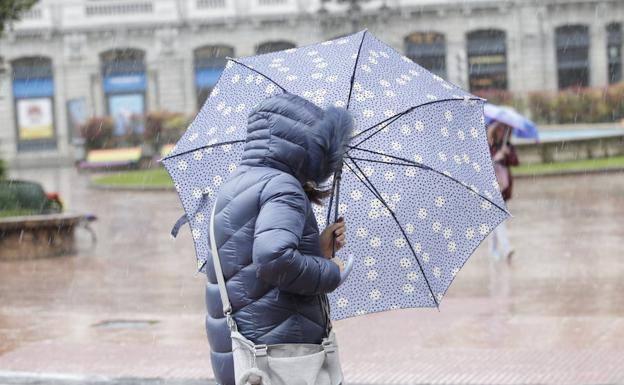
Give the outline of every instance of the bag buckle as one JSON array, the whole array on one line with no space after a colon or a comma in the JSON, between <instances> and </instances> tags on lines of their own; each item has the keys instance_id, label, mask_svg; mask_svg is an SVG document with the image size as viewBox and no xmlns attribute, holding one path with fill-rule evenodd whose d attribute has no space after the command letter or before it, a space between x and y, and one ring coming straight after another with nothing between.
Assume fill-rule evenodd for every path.
<instances>
[{"instance_id":1,"label":"bag buckle","mask_svg":"<svg viewBox=\"0 0 624 385\"><path fill-rule=\"evenodd\" d=\"M253 354L257 357L260 357L267 356L268 352L268 348L266 344L261 344L259 345L254 345L254 349L255 353Z\"/></svg>"},{"instance_id":2,"label":"bag buckle","mask_svg":"<svg viewBox=\"0 0 624 385\"><path fill-rule=\"evenodd\" d=\"M321 344L323 348L326 353L334 353L336 350L336 346L333 341L327 338L323 340Z\"/></svg>"},{"instance_id":3,"label":"bag buckle","mask_svg":"<svg viewBox=\"0 0 624 385\"><path fill-rule=\"evenodd\" d=\"M226 315L225 313L226 321L227 325L231 332L232 331L238 331L237 329L237 325L234 319L231 315L231 313L227 313Z\"/></svg>"}]
</instances>

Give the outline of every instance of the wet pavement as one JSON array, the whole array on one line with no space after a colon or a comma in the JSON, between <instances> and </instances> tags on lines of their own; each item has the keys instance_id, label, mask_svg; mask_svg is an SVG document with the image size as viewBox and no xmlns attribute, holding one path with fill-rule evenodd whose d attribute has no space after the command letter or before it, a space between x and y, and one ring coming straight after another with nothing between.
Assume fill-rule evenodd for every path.
<instances>
[{"instance_id":1,"label":"wet pavement","mask_svg":"<svg viewBox=\"0 0 624 385\"><path fill-rule=\"evenodd\" d=\"M442 303L440 311L419 309L377 314L336 322L344 370L348 384L460 384L624 384L624 225L624 174L613 174L516 180L514 198L509 205L514 217L508 223L516 252L511 264L491 262L482 246L461 271ZM196 272L191 238L186 230L175 241L167 235L181 210L174 192L117 192L88 189L87 177L70 170L23 171L19 176L40 179L48 189L59 191L69 210L93 213L100 218L93 226L99 241L92 246L88 232L78 230L79 250L75 256L19 262L0 262L0 384L77 383L160 384L205 383L212 377L203 327L203 277Z\"/></svg>"}]
</instances>

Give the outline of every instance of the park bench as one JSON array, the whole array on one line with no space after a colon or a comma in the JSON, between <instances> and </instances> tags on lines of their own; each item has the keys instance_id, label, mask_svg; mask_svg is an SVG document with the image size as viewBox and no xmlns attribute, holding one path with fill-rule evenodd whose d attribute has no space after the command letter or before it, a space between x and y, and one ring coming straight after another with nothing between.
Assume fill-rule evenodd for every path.
<instances>
[{"instance_id":1,"label":"park bench","mask_svg":"<svg viewBox=\"0 0 624 385\"><path fill-rule=\"evenodd\" d=\"M75 252L74 232L77 227L85 227L91 234L93 242L95 238L93 231L89 227L89 223L95 220L95 216L67 213L50 214L19 216L0 218L0 260L17 260L43 258L67 255Z\"/></svg>"},{"instance_id":2,"label":"park bench","mask_svg":"<svg viewBox=\"0 0 624 385\"><path fill-rule=\"evenodd\" d=\"M88 151L86 159L79 164L80 169L94 169L127 168L138 167L140 161L142 156L142 150L140 146L135 147L92 150Z\"/></svg>"}]
</instances>

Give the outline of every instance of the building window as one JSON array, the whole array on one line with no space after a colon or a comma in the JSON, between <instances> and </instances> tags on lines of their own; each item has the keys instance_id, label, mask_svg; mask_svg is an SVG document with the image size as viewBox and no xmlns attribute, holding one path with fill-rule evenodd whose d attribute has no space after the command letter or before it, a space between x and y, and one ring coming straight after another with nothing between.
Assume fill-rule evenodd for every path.
<instances>
[{"instance_id":1,"label":"building window","mask_svg":"<svg viewBox=\"0 0 624 385\"><path fill-rule=\"evenodd\" d=\"M622 28L620 23L612 23L607 26L607 46L609 83L611 84L616 83L622 80Z\"/></svg>"},{"instance_id":2,"label":"building window","mask_svg":"<svg viewBox=\"0 0 624 385\"><path fill-rule=\"evenodd\" d=\"M208 8L213 9L224 8L226 4L225 5L225 0L197 0L196 3L197 4L197 8Z\"/></svg>"},{"instance_id":3,"label":"building window","mask_svg":"<svg viewBox=\"0 0 624 385\"><path fill-rule=\"evenodd\" d=\"M259 44L256 49L256 54L264 54L284 50L294 48L297 46L291 42L285 41L270 41L272 42L267 42Z\"/></svg>"},{"instance_id":4,"label":"building window","mask_svg":"<svg viewBox=\"0 0 624 385\"><path fill-rule=\"evenodd\" d=\"M227 62L227 57L234 57L234 50L231 46L216 45L214 46L206 46L198 48L194 51L194 66L195 80L198 108L201 108L216 84Z\"/></svg>"},{"instance_id":5,"label":"building window","mask_svg":"<svg viewBox=\"0 0 624 385\"><path fill-rule=\"evenodd\" d=\"M135 135L142 134L144 130L144 116L146 109L145 97L146 93L146 71L144 59L145 55L144 51L136 49L114 49L100 54L101 68L103 87L106 98L108 115L114 119L114 135L121 137L128 137Z\"/></svg>"},{"instance_id":6,"label":"building window","mask_svg":"<svg viewBox=\"0 0 624 385\"><path fill-rule=\"evenodd\" d=\"M270 6L286 4L287 2L287 0L259 0L258 3L262 6Z\"/></svg>"},{"instance_id":7,"label":"building window","mask_svg":"<svg viewBox=\"0 0 624 385\"><path fill-rule=\"evenodd\" d=\"M499 30L480 30L467 33L467 53L469 84L471 91L490 90L490 89L507 90L507 84L506 32Z\"/></svg>"},{"instance_id":8,"label":"building window","mask_svg":"<svg viewBox=\"0 0 624 385\"><path fill-rule=\"evenodd\" d=\"M446 47L445 38L443 34L432 32L416 32L409 35L405 38L405 48L406 56L421 66L437 75L441 77L446 77Z\"/></svg>"},{"instance_id":9,"label":"building window","mask_svg":"<svg viewBox=\"0 0 624 385\"><path fill-rule=\"evenodd\" d=\"M589 74L590 70L589 61L589 48L590 40L588 27L580 25L568 25L560 27L555 30L557 66L558 74L558 85L559 89L563 89L571 87L587 87L589 84Z\"/></svg>"},{"instance_id":10,"label":"building window","mask_svg":"<svg viewBox=\"0 0 624 385\"><path fill-rule=\"evenodd\" d=\"M13 83L12 88L14 100L14 108L16 116L18 151L56 148L54 116L54 87L52 62L50 58L42 57L29 57L15 60L11 62Z\"/></svg>"}]
</instances>

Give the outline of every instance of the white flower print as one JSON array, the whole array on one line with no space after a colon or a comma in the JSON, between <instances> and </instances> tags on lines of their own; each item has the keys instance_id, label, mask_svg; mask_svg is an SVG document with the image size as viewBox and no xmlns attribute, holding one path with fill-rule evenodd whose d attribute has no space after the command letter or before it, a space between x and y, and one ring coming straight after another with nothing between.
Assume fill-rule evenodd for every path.
<instances>
[{"instance_id":1,"label":"white flower print","mask_svg":"<svg viewBox=\"0 0 624 385\"><path fill-rule=\"evenodd\" d=\"M373 289L369 294L369 298L373 300L379 300L381 297L382 296L380 291L377 289Z\"/></svg>"},{"instance_id":2,"label":"white flower print","mask_svg":"<svg viewBox=\"0 0 624 385\"><path fill-rule=\"evenodd\" d=\"M399 238L394 241L394 245L398 248L402 248L406 245L406 241L402 238Z\"/></svg>"}]
</instances>

